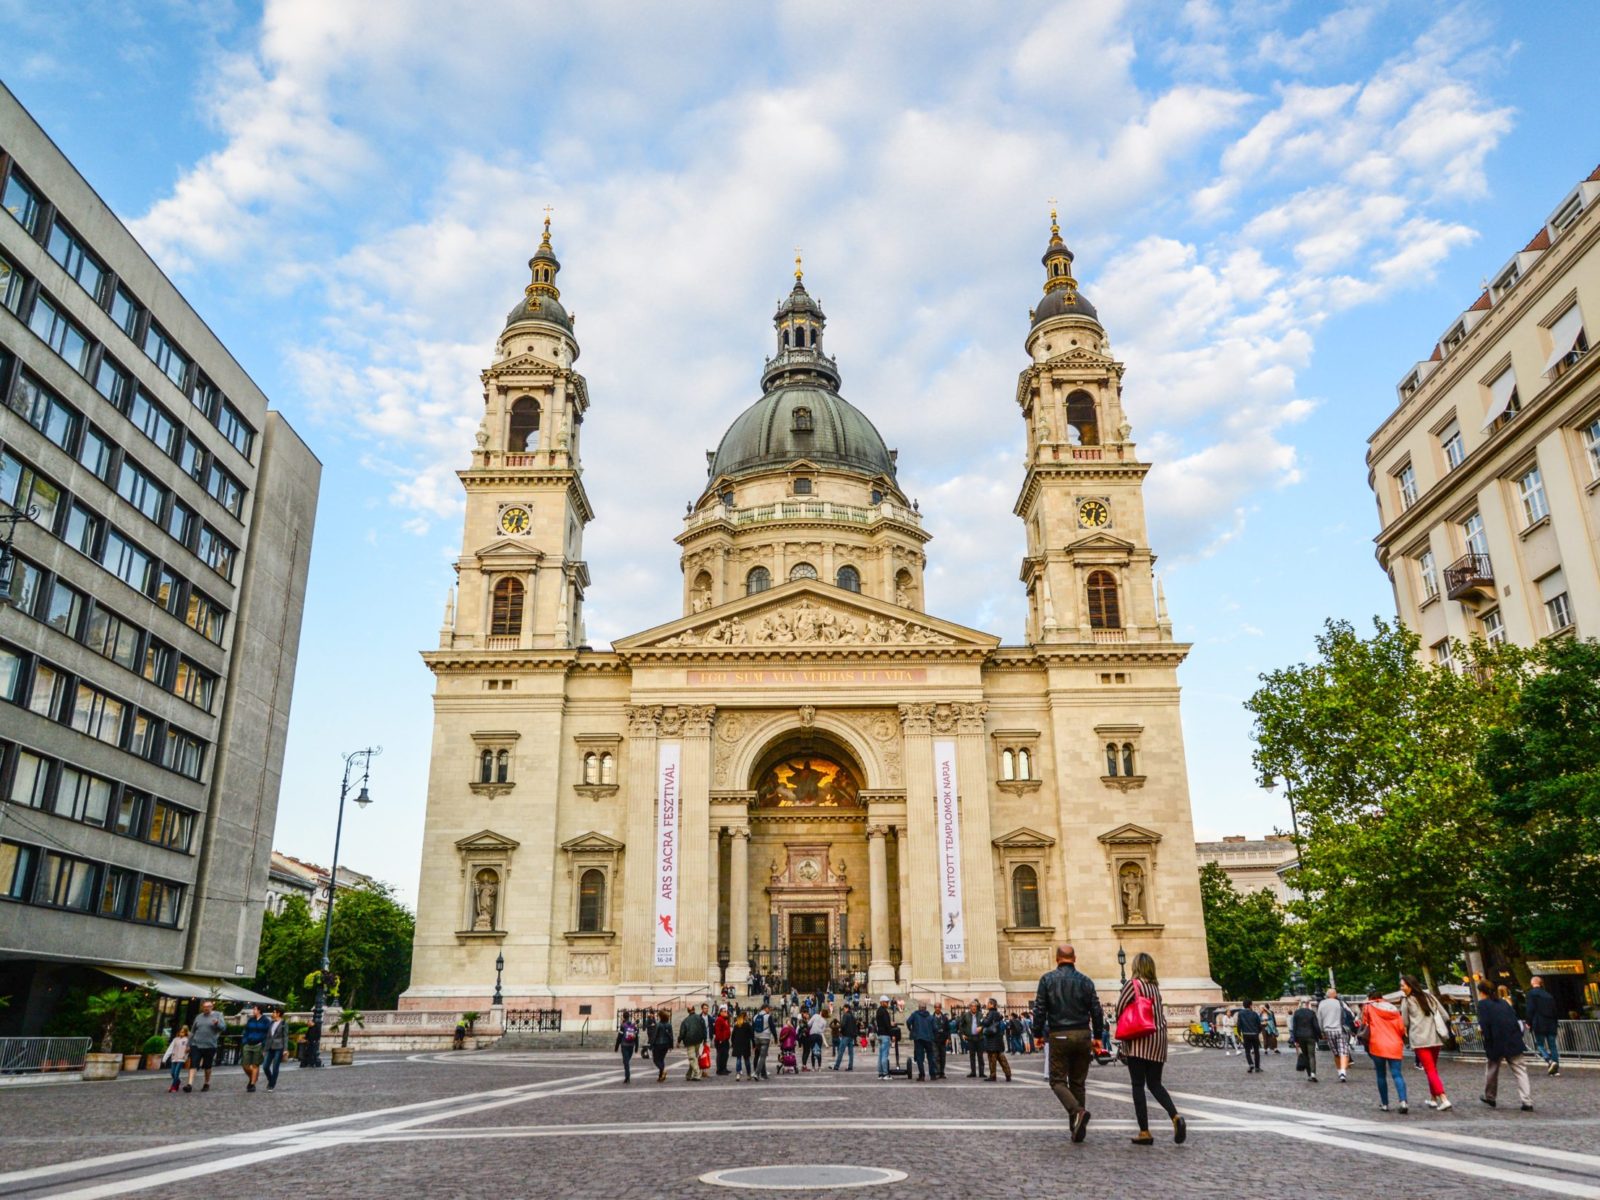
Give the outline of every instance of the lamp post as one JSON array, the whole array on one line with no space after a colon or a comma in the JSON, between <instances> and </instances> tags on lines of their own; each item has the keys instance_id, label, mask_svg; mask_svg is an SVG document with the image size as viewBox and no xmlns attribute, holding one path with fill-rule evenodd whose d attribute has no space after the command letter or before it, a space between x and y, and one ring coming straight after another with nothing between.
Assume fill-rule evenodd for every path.
<instances>
[{"instance_id":1,"label":"lamp post","mask_svg":"<svg viewBox=\"0 0 1600 1200\"><path fill-rule=\"evenodd\" d=\"M491 1006L497 1008L503 1006L502 987L502 976L505 963L503 953L497 954L496 965L496 982Z\"/></svg>"},{"instance_id":2,"label":"lamp post","mask_svg":"<svg viewBox=\"0 0 1600 1200\"><path fill-rule=\"evenodd\" d=\"M1298 857L1301 849L1301 841L1297 817L1297 810L1294 798L1293 782L1291 777L1286 773L1283 778L1291 814L1292 832ZM1275 791L1278 779L1274 773L1268 771L1261 777L1261 786L1270 793Z\"/></svg>"},{"instance_id":3,"label":"lamp post","mask_svg":"<svg viewBox=\"0 0 1600 1200\"><path fill-rule=\"evenodd\" d=\"M1124 948L1119 944L1117 958L1121 983L1124 987L1127 982L1125 967L1127 959Z\"/></svg>"},{"instance_id":4,"label":"lamp post","mask_svg":"<svg viewBox=\"0 0 1600 1200\"><path fill-rule=\"evenodd\" d=\"M358 807L365 807L372 802L367 788L371 759L382 752L381 746L362 749L344 756L344 769L339 799L333 857L329 877L323 945L310 1029L307 1033L307 1047L303 1057L303 1066L319 1068L323 1066L320 1049L328 970L330 966L331 928L337 882L338 857L341 839L344 805L352 785L352 776L359 759L361 769L359 791L354 800Z\"/></svg>"},{"instance_id":5,"label":"lamp post","mask_svg":"<svg viewBox=\"0 0 1600 1200\"><path fill-rule=\"evenodd\" d=\"M19 509L7 502L0 502L7 511L0 513L0 523L6 526L5 536L0 541L0 606L9 605L11 601L12 570L15 561L13 546L16 527L19 523L35 521L39 515L39 508L33 505Z\"/></svg>"}]
</instances>

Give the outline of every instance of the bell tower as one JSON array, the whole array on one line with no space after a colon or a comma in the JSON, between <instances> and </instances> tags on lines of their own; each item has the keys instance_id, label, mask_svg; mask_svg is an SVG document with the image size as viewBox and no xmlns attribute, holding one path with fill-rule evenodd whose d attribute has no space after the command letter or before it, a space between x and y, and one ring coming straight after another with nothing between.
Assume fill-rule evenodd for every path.
<instances>
[{"instance_id":1,"label":"bell tower","mask_svg":"<svg viewBox=\"0 0 1600 1200\"><path fill-rule=\"evenodd\" d=\"M463 551L456 564L459 595L448 604L440 649L572 649L584 643L582 604L589 579L582 553L582 532L594 515L581 481L580 432L589 403L585 378L572 368L580 353L572 318L562 305L556 279L561 267L553 251L548 208L542 238L529 264L530 280L497 339L492 364L482 372L484 406L470 468L457 473L467 493Z\"/></svg>"},{"instance_id":2,"label":"bell tower","mask_svg":"<svg viewBox=\"0 0 1600 1200\"><path fill-rule=\"evenodd\" d=\"M1025 345L1032 363L1020 373L1016 395L1026 428L1025 477L1014 511L1025 523L1027 551L1019 574L1028 594L1027 638L1030 643L1117 643L1171 641L1171 627L1153 573L1141 488L1150 464L1139 461L1121 401L1122 364L1114 359L1106 332L1073 275L1074 256L1061 237L1056 211L1052 208L1050 239L1042 259L1046 273L1043 298L1030 313L1030 330Z\"/></svg>"}]
</instances>

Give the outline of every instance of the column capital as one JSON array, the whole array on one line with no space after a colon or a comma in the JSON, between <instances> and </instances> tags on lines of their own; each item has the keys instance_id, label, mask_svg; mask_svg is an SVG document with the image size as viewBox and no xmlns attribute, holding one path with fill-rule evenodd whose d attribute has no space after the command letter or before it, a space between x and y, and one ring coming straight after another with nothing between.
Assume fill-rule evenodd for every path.
<instances>
[{"instance_id":1,"label":"column capital","mask_svg":"<svg viewBox=\"0 0 1600 1200\"><path fill-rule=\"evenodd\" d=\"M726 832L730 838L741 840L748 840L751 832L748 826L728 826Z\"/></svg>"},{"instance_id":2,"label":"column capital","mask_svg":"<svg viewBox=\"0 0 1600 1200\"><path fill-rule=\"evenodd\" d=\"M984 719L989 706L987 702L955 703L957 729L962 733L967 734L973 733L980 734L984 731Z\"/></svg>"},{"instance_id":3,"label":"column capital","mask_svg":"<svg viewBox=\"0 0 1600 1200\"><path fill-rule=\"evenodd\" d=\"M661 706L642 705L638 706L629 705L626 709L629 725L629 733L633 736L655 736L663 710Z\"/></svg>"},{"instance_id":4,"label":"column capital","mask_svg":"<svg viewBox=\"0 0 1600 1200\"><path fill-rule=\"evenodd\" d=\"M928 736L932 730L932 720L936 706L931 704L911 703L898 705L898 710L904 733L908 736Z\"/></svg>"},{"instance_id":5,"label":"column capital","mask_svg":"<svg viewBox=\"0 0 1600 1200\"><path fill-rule=\"evenodd\" d=\"M873 824L866 827L866 835L869 840L886 838L892 830L892 826L883 824Z\"/></svg>"},{"instance_id":6,"label":"column capital","mask_svg":"<svg viewBox=\"0 0 1600 1200\"><path fill-rule=\"evenodd\" d=\"M709 705L679 705L659 707L659 730L664 736L708 737L716 707Z\"/></svg>"}]
</instances>

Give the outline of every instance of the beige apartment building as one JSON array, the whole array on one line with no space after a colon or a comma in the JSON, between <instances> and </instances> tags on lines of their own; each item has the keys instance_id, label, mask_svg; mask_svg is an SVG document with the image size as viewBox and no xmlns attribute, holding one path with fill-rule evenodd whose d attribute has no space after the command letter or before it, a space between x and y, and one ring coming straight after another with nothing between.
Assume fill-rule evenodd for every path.
<instances>
[{"instance_id":1,"label":"beige apartment building","mask_svg":"<svg viewBox=\"0 0 1600 1200\"><path fill-rule=\"evenodd\" d=\"M1187 1004L1218 996L1209 974L1180 720L1177 669L1184 657L1152 574L1141 490L1145 474L1121 400L1122 365L1071 272L1072 256L1053 225L1015 397L990 397L993 411L1014 402L1024 440L1015 511L1028 541L1017 582L1029 599L1025 641L1015 645L926 611L922 579L930 537L876 425L842 396L840 367L824 350L825 315L798 270L774 317L773 352L759 372L759 398L734 419L704 463L655 463L694 491L681 533L682 594L662 597L662 623L594 651L585 644L583 530L595 514L580 468L585 422L628 414L591 405L547 227L485 372L483 420L466 470L464 543L437 648L422 656L435 676L435 722L411 984L403 1008L487 1007L503 954L505 1003L607 1022L618 1007L680 1002L723 984L855 988L920 997L1031 996L1059 941L1076 942L1080 967L1115 988L1118 948L1156 954L1168 1000Z\"/></svg>"},{"instance_id":2,"label":"beige apartment building","mask_svg":"<svg viewBox=\"0 0 1600 1200\"><path fill-rule=\"evenodd\" d=\"M1420 633L1429 660L1448 664L1459 651L1450 640L1514 641L1525 646L1550 636L1600 636L1600 356L1588 354L1593 324L1600 316L1600 175L1599 168L1564 197L1526 245L1490 277L1490 285L1398 386L1399 405L1369 439L1368 465L1381 518L1376 555L1392 579L1399 618Z\"/></svg>"},{"instance_id":3,"label":"beige apartment building","mask_svg":"<svg viewBox=\"0 0 1600 1200\"><path fill-rule=\"evenodd\" d=\"M1284 878L1286 871L1298 858L1292 837L1282 834L1271 834L1259 839L1238 835L1225 836L1221 840L1196 842L1197 864L1215 863L1225 871L1236 890L1243 894L1261 891L1271 892L1280 904L1285 904L1296 895Z\"/></svg>"}]
</instances>

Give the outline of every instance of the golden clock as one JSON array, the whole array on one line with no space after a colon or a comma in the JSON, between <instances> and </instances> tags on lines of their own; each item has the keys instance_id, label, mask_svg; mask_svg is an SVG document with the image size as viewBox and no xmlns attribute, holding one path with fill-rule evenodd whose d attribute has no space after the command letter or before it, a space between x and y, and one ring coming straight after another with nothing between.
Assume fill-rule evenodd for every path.
<instances>
[{"instance_id":1,"label":"golden clock","mask_svg":"<svg viewBox=\"0 0 1600 1200\"><path fill-rule=\"evenodd\" d=\"M1103 528L1109 523L1110 517L1109 509L1103 501L1096 499L1087 499L1080 502L1078 509L1078 517L1080 526L1087 528Z\"/></svg>"},{"instance_id":2,"label":"golden clock","mask_svg":"<svg viewBox=\"0 0 1600 1200\"><path fill-rule=\"evenodd\" d=\"M513 506L505 509L501 514L499 524L502 531L507 534L525 534L531 529L531 518L527 509L519 506Z\"/></svg>"}]
</instances>

